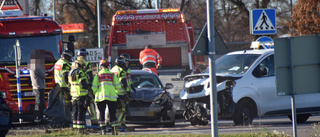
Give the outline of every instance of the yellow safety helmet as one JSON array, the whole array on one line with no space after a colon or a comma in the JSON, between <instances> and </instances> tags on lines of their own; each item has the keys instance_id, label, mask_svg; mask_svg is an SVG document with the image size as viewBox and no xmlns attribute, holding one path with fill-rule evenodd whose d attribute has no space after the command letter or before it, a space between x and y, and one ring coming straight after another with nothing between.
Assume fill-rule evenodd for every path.
<instances>
[{"instance_id":1,"label":"yellow safety helmet","mask_svg":"<svg viewBox=\"0 0 320 137\"><path fill-rule=\"evenodd\" d=\"M75 66L73 66L74 68L85 69L85 61L82 59L80 58L76 60L73 65Z\"/></svg>"}]
</instances>

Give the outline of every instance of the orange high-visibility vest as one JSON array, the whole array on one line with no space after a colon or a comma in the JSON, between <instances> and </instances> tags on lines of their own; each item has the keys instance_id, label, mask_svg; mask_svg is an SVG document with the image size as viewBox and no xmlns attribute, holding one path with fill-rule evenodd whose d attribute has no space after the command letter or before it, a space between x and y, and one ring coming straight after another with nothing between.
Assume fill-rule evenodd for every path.
<instances>
[{"instance_id":1,"label":"orange high-visibility vest","mask_svg":"<svg viewBox=\"0 0 320 137\"><path fill-rule=\"evenodd\" d=\"M156 64L156 66L160 64L160 66L162 62L162 58L155 50L149 48L142 50L140 53L139 59L140 63L144 65L146 63L151 62Z\"/></svg>"}]
</instances>

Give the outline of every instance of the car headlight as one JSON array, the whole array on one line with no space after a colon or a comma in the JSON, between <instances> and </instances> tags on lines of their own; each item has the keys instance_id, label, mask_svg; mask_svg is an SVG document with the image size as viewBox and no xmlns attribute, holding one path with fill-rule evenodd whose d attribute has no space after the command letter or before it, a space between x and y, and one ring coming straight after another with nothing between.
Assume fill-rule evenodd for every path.
<instances>
[{"instance_id":1,"label":"car headlight","mask_svg":"<svg viewBox=\"0 0 320 137\"><path fill-rule=\"evenodd\" d=\"M159 95L154 99L153 103L154 101L154 104L162 104L168 101L169 99L170 101L170 97L169 94L165 93L163 93Z\"/></svg>"},{"instance_id":2,"label":"car headlight","mask_svg":"<svg viewBox=\"0 0 320 137\"><path fill-rule=\"evenodd\" d=\"M160 100L155 100L154 102L155 104L159 104L160 102Z\"/></svg>"}]
</instances>

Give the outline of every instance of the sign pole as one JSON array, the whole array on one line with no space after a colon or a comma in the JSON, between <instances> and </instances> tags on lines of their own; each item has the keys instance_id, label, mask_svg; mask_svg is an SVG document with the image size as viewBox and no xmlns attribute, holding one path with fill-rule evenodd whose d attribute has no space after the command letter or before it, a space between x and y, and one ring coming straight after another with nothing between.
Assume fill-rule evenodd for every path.
<instances>
[{"instance_id":1,"label":"sign pole","mask_svg":"<svg viewBox=\"0 0 320 137\"><path fill-rule=\"evenodd\" d=\"M214 1L212 0L207 0L207 20L208 24L207 28L208 36L208 44L209 64L209 68L210 84L210 88L211 92L210 97L210 103L211 125L211 136L214 137L218 137L218 129L217 106L217 99L216 84L215 65L215 41L214 22Z\"/></svg>"},{"instance_id":2,"label":"sign pole","mask_svg":"<svg viewBox=\"0 0 320 137\"><path fill-rule=\"evenodd\" d=\"M56 21L56 12L55 14L56 10L55 0L53 0L53 20Z\"/></svg>"},{"instance_id":3,"label":"sign pole","mask_svg":"<svg viewBox=\"0 0 320 137\"><path fill-rule=\"evenodd\" d=\"M100 0L97 0L97 24L98 30L97 28L98 34L98 48L101 48L101 12L100 7L101 9Z\"/></svg>"},{"instance_id":4,"label":"sign pole","mask_svg":"<svg viewBox=\"0 0 320 137\"><path fill-rule=\"evenodd\" d=\"M295 100L295 96L293 82L293 71L292 56L292 51L291 36L289 39L289 58L290 62L289 60L290 64L290 77L291 77L290 81L291 85L290 83L291 89L291 103L292 117L293 133L293 137L297 137L297 133L296 129L297 131L296 124L296 111Z\"/></svg>"},{"instance_id":5,"label":"sign pole","mask_svg":"<svg viewBox=\"0 0 320 137\"><path fill-rule=\"evenodd\" d=\"M15 53L16 70L16 72L17 85L18 101L18 105L19 115L23 114L22 113L22 106L21 91L20 75L19 65L20 67L21 54L20 45L18 40L16 40L16 45L14 45ZM23 121L23 119L21 118L19 118L19 122L22 123Z\"/></svg>"},{"instance_id":6,"label":"sign pole","mask_svg":"<svg viewBox=\"0 0 320 137\"><path fill-rule=\"evenodd\" d=\"M296 112L295 99L295 95L293 87L294 87L293 84L293 72L292 55L292 45L291 40L292 40L290 36L289 41L289 53L290 67L290 71L291 81L290 79L291 87L291 100L292 116L293 132L293 137L297 137L297 133L296 122L297 124L296 117ZM290 0L291 10L290 8L291 14L291 15L293 14L292 7L292 0ZM291 31L292 32L293 32L292 28Z\"/></svg>"}]
</instances>

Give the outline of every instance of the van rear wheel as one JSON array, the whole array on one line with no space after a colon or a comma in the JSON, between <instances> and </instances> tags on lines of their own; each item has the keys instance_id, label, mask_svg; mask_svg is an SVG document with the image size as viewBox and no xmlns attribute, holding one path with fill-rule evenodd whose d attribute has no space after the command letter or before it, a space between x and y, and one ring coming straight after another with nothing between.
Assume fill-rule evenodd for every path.
<instances>
[{"instance_id":1,"label":"van rear wheel","mask_svg":"<svg viewBox=\"0 0 320 137\"><path fill-rule=\"evenodd\" d=\"M303 123L307 121L310 116L310 114L297 114L296 117L297 123ZM288 117L292 122L292 115L288 115Z\"/></svg>"}]
</instances>

